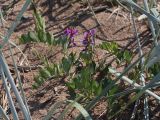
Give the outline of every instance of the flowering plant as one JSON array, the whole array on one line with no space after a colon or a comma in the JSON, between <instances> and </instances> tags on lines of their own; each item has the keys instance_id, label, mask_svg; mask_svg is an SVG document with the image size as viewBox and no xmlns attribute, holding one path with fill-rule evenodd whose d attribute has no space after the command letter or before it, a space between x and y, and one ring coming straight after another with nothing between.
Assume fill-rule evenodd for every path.
<instances>
[{"instance_id":1,"label":"flowering plant","mask_svg":"<svg viewBox=\"0 0 160 120\"><path fill-rule=\"evenodd\" d=\"M90 30L84 33L84 38L82 42L85 47L85 50L87 50L89 46L94 46L95 44L95 38L94 40L95 34L95 29L91 29L93 30Z\"/></svg>"},{"instance_id":2,"label":"flowering plant","mask_svg":"<svg viewBox=\"0 0 160 120\"><path fill-rule=\"evenodd\" d=\"M74 40L74 37L78 34L78 30L77 30L73 28L68 28L64 31L65 37L66 35L69 42L68 45L69 47L74 46L76 46L76 44Z\"/></svg>"}]
</instances>

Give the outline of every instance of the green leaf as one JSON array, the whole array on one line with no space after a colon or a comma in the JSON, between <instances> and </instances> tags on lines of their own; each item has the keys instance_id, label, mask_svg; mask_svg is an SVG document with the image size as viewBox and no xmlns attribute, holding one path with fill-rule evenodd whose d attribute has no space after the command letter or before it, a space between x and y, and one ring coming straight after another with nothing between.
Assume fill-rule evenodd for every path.
<instances>
[{"instance_id":1,"label":"green leaf","mask_svg":"<svg viewBox=\"0 0 160 120\"><path fill-rule=\"evenodd\" d=\"M97 88L96 91L96 95L100 95L102 91L103 87L102 89L102 81Z\"/></svg>"},{"instance_id":2,"label":"green leaf","mask_svg":"<svg viewBox=\"0 0 160 120\"><path fill-rule=\"evenodd\" d=\"M71 52L69 55L69 59L73 64L75 61L76 57L76 53Z\"/></svg>"},{"instance_id":3,"label":"green leaf","mask_svg":"<svg viewBox=\"0 0 160 120\"><path fill-rule=\"evenodd\" d=\"M119 61L122 62L124 59L123 54L124 53L120 51L120 53L119 51L116 55Z\"/></svg>"},{"instance_id":4,"label":"green leaf","mask_svg":"<svg viewBox=\"0 0 160 120\"><path fill-rule=\"evenodd\" d=\"M117 54L117 52L119 52L118 48L118 44L115 42L111 42L110 45L110 51L111 49L112 53Z\"/></svg>"},{"instance_id":5,"label":"green leaf","mask_svg":"<svg viewBox=\"0 0 160 120\"><path fill-rule=\"evenodd\" d=\"M132 55L129 51L125 50L123 56L126 61L126 62L130 62L132 58Z\"/></svg>"},{"instance_id":6,"label":"green leaf","mask_svg":"<svg viewBox=\"0 0 160 120\"><path fill-rule=\"evenodd\" d=\"M87 51L88 52L84 51L80 53L80 57L83 61L84 59L84 63L85 62L88 64L92 59L92 53L91 53Z\"/></svg>"},{"instance_id":7,"label":"green leaf","mask_svg":"<svg viewBox=\"0 0 160 120\"><path fill-rule=\"evenodd\" d=\"M47 44L51 45L55 45L55 40L53 36L48 32L47 31L46 36Z\"/></svg>"},{"instance_id":8,"label":"green leaf","mask_svg":"<svg viewBox=\"0 0 160 120\"><path fill-rule=\"evenodd\" d=\"M88 68L84 68L81 72L81 78L84 80L90 80L91 74L90 75L90 70Z\"/></svg>"},{"instance_id":9,"label":"green leaf","mask_svg":"<svg viewBox=\"0 0 160 120\"><path fill-rule=\"evenodd\" d=\"M75 90L76 87L74 86L76 86L74 82L69 82L65 84L67 85L67 86L72 89Z\"/></svg>"},{"instance_id":10,"label":"green leaf","mask_svg":"<svg viewBox=\"0 0 160 120\"><path fill-rule=\"evenodd\" d=\"M101 85L100 87L100 85L97 81L93 80L91 81L91 85L92 93L93 91L95 95L99 95L101 93L102 87Z\"/></svg>"},{"instance_id":11,"label":"green leaf","mask_svg":"<svg viewBox=\"0 0 160 120\"><path fill-rule=\"evenodd\" d=\"M54 70L53 68L54 72L53 72L55 76L59 75L61 73L60 66L58 64L54 64Z\"/></svg>"},{"instance_id":12,"label":"green leaf","mask_svg":"<svg viewBox=\"0 0 160 120\"><path fill-rule=\"evenodd\" d=\"M118 91L118 86L113 86L115 87L111 87L113 88L109 90L108 96L111 96L117 93ZM109 99L109 103L112 104L113 104L113 103L115 99L114 97L113 97Z\"/></svg>"},{"instance_id":13,"label":"green leaf","mask_svg":"<svg viewBox=\"0 0 160 120\"><path fill-rule=\"evenodd\" d=\"M40 77L38 77L35 81L37 85L38 86L42 85L44 82L45 81L44 78Z\"/></svg>"},{"instance_id":14,"label":"green leaf","mask_svg":"<svg viewBox=\"0 0 160 120\"><path fill-rule=\"evenodd\" d=\"M32 86L33 89L37 89L39 86L38 84L34 83Z\"/></svg>"},{"instance_id":15,"label":"green leaf","mask_svg":"<svg viewBox=\"0 0 160 120\"><path fill-rule=\"evenodd\" d=\"M148 67L148 71L155 76L156 75L160 72L160 63L159 63L152 65L149 69Z\"/></svg>"},{"instance_id":16,"label":"green leaf","mask_svg":"<svg viewBox=\"0 0 160 120\"><path fill-rule=\"evenodd\" d=\"M34 13L36 24L35 22L36 26L36 31L40 31L45 32L45 28L46 28L45 24L45 20L44 19L41 15L38 10L35 10Z\"/></svg>"},{"instance_id":17,"label":"green leaf","mask_svg":"<svg viewBox=\"0 0 160 120\"><path fill-rule=\"evenodd\" d=\"M103 43L99 45L99 49L100 47L101 49L109 51L109 46L110 46L109 42L101 42Z\"/></svg>"},{"instance_id":18,"label":"green leaf","mask_svg":"<svg viewBox=\"0 0 160 120\"><path fill-rule=\"evenodd\" d=\"M39 72L41 77L45 78L45 79L51 76L51 73L45 68L41 69Z\"/></svg>"},{"instance_id":19,"label":"green leaf","mask_svg":"<svg viewBox=\"0 0 160 120\"><path fill-rule=\"evenodd\" d=\"M38 37L40 41L40 42L45 43L46 43L47 40L46 33L40 30L38 32L37 30Z\"/></svg>"},{"instance_id":20,"label":"green leaf","mask_svg":"<svg viewBox=\"0 0 160 120\"><path fill-rule=\"evenodd\" d=\"M95 72L96 68L96 63L93 61L87 66L90 71L91 75L92 74Z\"/></svg>"},{"instance_id":21,"label":"green leaf","mask_svg":"<svg viewBox=\"0 0 160 120\"><path fill-rule=\"evenodd\" d=\"M69 73L70 67L71 69L72 61L69 61L71 60L63 57L62 60L62 64L63 68L66 73Z\"/></svg>"},{"instance_id":22,"label":"green leaf","mask_svg":"<svg viewBox=\"0 0 160 120\"><path fill-rule=\"evenodd\" d=\"M33 42L39 42L39 39L36 33L34 32L28 32L28 36L32 39Z\"/></svg>"},{"instance_id":23,"label":"green leaf","mask_svg":"<svg viewBox=\"0 0 160 120\"><path fill-rule=\"evenodd\" d=\"M79 89L80 90L84 89L84 83L81 77L79 75L78 77L73 79L73 81L75 84L75 89Z\"/></svg>"},{"instance_id":24,"label":"green leaf","mask_svg":"<svg viewBox=\"0 0 160 120\"><path fill-rule=\"evenodd\" d=\"M112 53L113 54L117 54L117 52L119 52L118 48L118 44L115 42L101 42L103 43L99 45L99 49L100 48L104 50L108 50L107 51Z\"/></svg>"},{"instance_id":25,"label":"green leaf","mask_svg":"<svg viewBox=\"0 0 160 120\"><path fill-rule=\"evenodd\" d=\"M24 43L22 44L27 43L31 42L31 40L29 36L27 35L29 34L23 34L20 38L20 43Z\"/></svg>"}]
</instances>

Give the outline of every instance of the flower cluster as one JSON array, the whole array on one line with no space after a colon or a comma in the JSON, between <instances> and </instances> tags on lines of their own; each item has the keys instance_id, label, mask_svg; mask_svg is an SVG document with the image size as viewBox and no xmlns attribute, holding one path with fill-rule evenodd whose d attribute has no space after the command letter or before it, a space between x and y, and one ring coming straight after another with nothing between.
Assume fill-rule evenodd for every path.
<instances>
[{"instance_id":1,"label":"flower cluster","mask_svg":"<svg viewBox=\"0 0 160 120\"><path fill-rule=\"evenodd\" d=\"M78 30L77 30L73 28L67 28L64 32L67 37L68 37L69 41L69 46L73 46L71 45L76 46L76 44L74 40L74 37L78 34Z\"/></svg>"},{"instance_id":2,"label":"flower cluster","mask_svg":"<svg viewBox=\"0 0 160 120\"><path fill-rule=\"evenodd\" d=\"M87 47L91 46L89 45L94 46L95 44L94 36L95 34L95 30L93 29L91 30L90 30L84 33L84 38L82 42L85 47L85 50L89 48Z\"/></svg>"},{"instance_id":3,"label":"flower cluster","mask_svg":"<svg viewBox=\"0 0 160 120\"><path fill-rule=\"evenodd\" d=\"M94 35L95 37L95 29L91 29L93 30L90 30L84 33L84 37L82 41L82 43L85 47L85 50L88 49L89 46L94 46L95 44ZM78 33L78 30L77 30L73 28L68 28L64 31L65 35L66 36L67 36L69 40L69 46L76 46L76 44L74 38Z\"/></svg>"}]
</instances>

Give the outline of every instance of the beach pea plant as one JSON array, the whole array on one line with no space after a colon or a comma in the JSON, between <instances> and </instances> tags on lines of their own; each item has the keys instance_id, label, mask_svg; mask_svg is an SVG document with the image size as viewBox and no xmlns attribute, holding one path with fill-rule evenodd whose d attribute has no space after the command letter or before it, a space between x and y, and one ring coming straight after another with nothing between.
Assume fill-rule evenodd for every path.
<instances>
[{"instance_id":1,"label":"beach pea plant","mask_svg":"<svg viewBox=\"0 0 160 120\"><path fill-rule=\"evenodd\" d=\"M109 83L107 77L106 77L108 70L108 66L104 64L102 64L96 63L95 56L95 29L93 29L86 31L80 41L81 41L81 45L83 46L80 52L70 52L70 48L77 49L78 49L77 44L75 40L75 36L78 35L78 30L72 27L66 28L64 31L63 36L62 36L58 38L54 38L49 32L46 32L45 27L45 21L37 11L34 11L35 24L36 26L34 32L28 32L28 34L25 34L21 36L20 41L21 43L34 42L40 42L53 46L58 46L62 47L62 59L58 62L60 63L51 63L47 61L46 61L44 66L39 70L39 74L34 78L35 82L33 85L33 88L37 88L41 85L47 80L56 79L67 79L66 85L68 86L70 92L73 96L77 93L80 95L84 96L87 98L91 98L99 94L107 82Z\"/></svg>"},{"instance_id":2,"label":"beach pea plant","mask_svg":"<svg viewBox=\"0 0 160 120\"><path fill-rule=\"evenodd\" d=\"M80 94L87 97L87 98L91 98L96 95L97 95L101 92L102 88L102 81L98 82L98 80L97 82L94 76L96 73L97 66L94 60L94 57L93 48L95 44L94 43L94 34L95 30L91 30L84 33L84 39L82 41L83 46L84 44L84 49L81 50L83 51L80 51L78 58L75 65L76 70L76 74L72 76L72 78L67 84L67 85L71 91L76 91Z\"/></svg>"},{"instance_id":3,"label":"beach pea plant","mask_svg":"<svg viewBox=\"0 0 160 120\"><path fill-rule=\"evenodd\" d=\"M88 31L84 33L84 37L82 38L81 43L83 46L79 53L75 52L69 52L69 48L74 48L73 49L77 47L77 44L75 40L75 36L77 35L78 31L74 28L67 28L64 32L64 39L62 39L67 41L63 43L66 44L61 46L64 51L63 46L66 46L65 50L62 54L64 55L63 56L61 60L58 64L53 63L49 63L39 71L39 75L35 77L35 82L33 85L34 89L38 87L46 81L47 79L52 78L60 78L67 79L66 85L68 87L72 97L77 97L74 95L80 95L85 97L86 98L90 99L95 96L101 93L101 91L105 85L108 81L106 76L108 71L108 66L97 64L95 61L95 55L94 51L95 43L94 39L95 31L94 29ZM102 73L103 70L103 75Z\"/></svg>"},{"instance_id":4,"label":"beach pea plant","mask_svg":"<svg viewBox=\"0 0 160 120\"><path fill-rule=\"evenodd\" d=\"M79 40L82 47L82 48L77 47L79 43L78 43L75 38L78 34L78 30L77 29L73 27L69 27L64 30L63 35L57 38L54 38L51 33L45 31L45 22L43 18L41 16L38 11L34 11L35 24L36 26L34 32L28 32L28 34L25 34L21 36L20 41L21 43L34 42L41 42L46 44L50 46L58 46L62 48L62 58L58 63L54 63L48 62L48 59L43 59L45 60L43 67L39 70L39 74L34 78L35 83L33 84L33 88L37 88L42 85L45 81L55 79L64 79L72 97L74 98L80 95L80 96L84 96L85 98L90 99L100 94L104 87L112 83L112 81L108 76L108 68L110 65L102 61L98 62L97 61L96 49L97 47L107 51L118 57L115 59L119 62L117 63L120 64L123 62L129 63L131 59L131 54L127 51L120 51L117 44L114 42L108 43L110 42L105 42L98 45L95 44L95 37L96 33L95 29L87 30L89 31L84 32L83 37ZM77 52L71 52L70 48L71 49L79 49L79 51Z\"/></svg>"}]
</instances>

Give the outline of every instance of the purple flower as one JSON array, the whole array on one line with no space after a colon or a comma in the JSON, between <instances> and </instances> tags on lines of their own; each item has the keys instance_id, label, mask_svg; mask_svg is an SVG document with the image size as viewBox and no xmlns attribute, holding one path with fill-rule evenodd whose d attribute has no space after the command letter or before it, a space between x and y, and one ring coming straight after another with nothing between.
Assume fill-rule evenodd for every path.
<instances>
[{"instance_id":1,"label":"purple flower","mask_svg":"<svg viewBox=\"0 0 160 120\"><path fill-rule=\"evenodd\" d=\"M76 43L74 41L74 37L78 34L78 30L73 28L67 28L64 32L64 34L68 37L69 41L69 45L73 44L73 46L76 46Z\"/></svg>"},{"instance_id":2,"label":"purple flower","mask_svg":"<svg viewBox=\"0 0 160 120\"><path fill-rule=\"evenodd\" d=\"M86 47L88 47L90 45L95 45L94 37L95 33L95 29L91 29L93 30L90 30L84 33L84 38L82 42L82 44Z\"/></svg>"}]
</instances>

